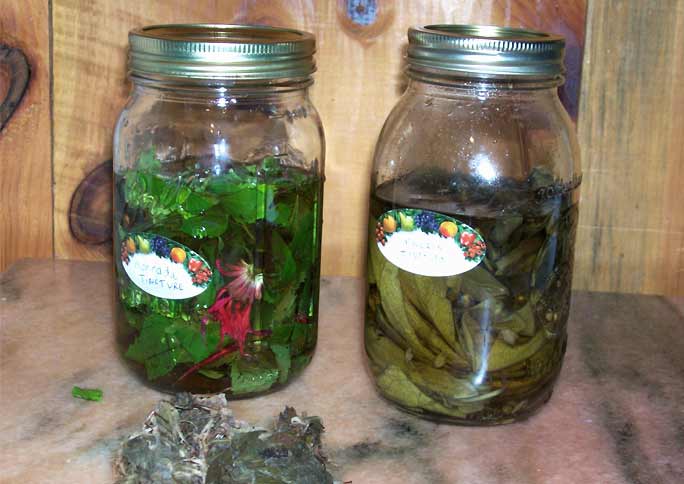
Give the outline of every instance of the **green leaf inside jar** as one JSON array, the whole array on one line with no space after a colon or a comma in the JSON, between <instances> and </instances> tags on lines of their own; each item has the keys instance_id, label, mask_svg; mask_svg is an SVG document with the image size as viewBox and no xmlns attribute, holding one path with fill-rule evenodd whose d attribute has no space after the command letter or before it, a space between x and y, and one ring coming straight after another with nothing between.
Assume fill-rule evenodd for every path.
<instances>
[{"instance_id":1,"label":"green leaf inside jar","mask_svg":"<svg viewBox=\"0 0 684 484\"><path fill-rule=\"evenodd\" d=\"M119 338L126 358L143 371L147 379L166 388L229 392L242 395L266 391L277 384L284 384L310 360L316 338L320 228L316 222L320 216L321 181L317 174L286 166L281 159L269 157L250 165L234 164L217 175L211 171L192 170L169 175L152 151L144 153L134 167L116 175L115 246L119 247L132 234L144 233L161 236L192 251L205 260L212 272L203 292L194 297L178 300L165 299L148 294L133 283L123 269L123 261L117 260ZM239 331L236 313L248 315ZM234 309L222 311L222 301ZM189 268L189 256L180 263Z\"/></svg>"}]
</instances>

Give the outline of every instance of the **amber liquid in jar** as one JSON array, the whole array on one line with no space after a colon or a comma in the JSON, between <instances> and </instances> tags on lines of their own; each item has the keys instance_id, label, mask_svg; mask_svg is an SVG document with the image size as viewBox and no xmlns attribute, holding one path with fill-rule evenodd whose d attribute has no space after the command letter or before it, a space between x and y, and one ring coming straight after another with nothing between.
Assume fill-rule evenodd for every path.
<instances>
[{"instance_id":1,"label":"amber liquid in jar","mask_svg":"<svg viewBox=\"0 0 684 484\"><path fill-rule=\"evenodd\" d=\"M526 181L503 180L495 190L483 187L473 178L463 176L455 180L447 174L413 173L377 188L371 199L370 220L375 222L390 210L398 208L425 209L429 215L413 216L411 231L436 229L433 213L445 214L475 229L486 242L486 254L477 266L461 274L448 277L433 277L417 275L394 266L377 249L378 230L373 222L370 243L369 278L365 344L372 372L381 394L407 411L430 419L467 424L502 424L526 418L548 400L561 367L567 339L566 326L569 310L574 240L577 222L577 206L572 189L542 190L535 189L537 179L543 177L543 170L537 169Z\"/></svg>"}]
</instances>

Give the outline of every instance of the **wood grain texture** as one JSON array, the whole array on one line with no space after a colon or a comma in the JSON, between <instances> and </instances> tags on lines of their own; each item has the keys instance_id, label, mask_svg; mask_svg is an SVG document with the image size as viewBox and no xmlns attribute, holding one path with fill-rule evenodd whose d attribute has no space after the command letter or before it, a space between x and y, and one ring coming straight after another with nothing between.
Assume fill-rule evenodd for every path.
<instances>
[{"instance_id":1,"label":"wood grain texture","mask_svg":"<svg viewBox=\"0 0 684 484\"><path fill-rule=\"evenodd\" d=\"M583 39L584 6L580 5L576 11L566 12L557 4L523 1L426 1L420 2L402 1L398 2L380 2L386 10L383 14L391 20L383 32L360 29L358 33L340 36L334 28L317 28L316 33L319 40L319 70L315 92L315 100L327 129L328 155L326 191L324 209L324 220L338 219L343 214L347 220L359 220L344 227L337 223L334 232L330 225L324 225L323 244L323 274L346 275L360 275L365 258L367 209L369 177L373 150L382 125L405 85L402 62L406 39L406 31L409 26L437 23L473 23L524 26L545 30L559 31L576 29L575 38ZM579 15L579 19L565 20L566 16ZM561 2L569 4L582 2Z\"/></svg>"},{"instance_id":2,"label":"wood grain texture","mask_svg":"<svg viewBox=\"0 0 684 484\"><path fill-rule=\"evenodd\" d=\"M50 90L49 35L48 1L3 0L0 9L0 44L19 49L25 54L31 69L28 88L11 116L0 133L0 272L14 260L26 257L52 257L52 187L51 164ZM10 73L3 67L1 88L3 98L10 90Z\"/></svg>"},{"instance_id":3,"label":"wood grain texture","mask_svg":"<svg viewBox=\"0 0 684 484\"><path fill-rule=\"evenodd\" d=\"M540 2L533 0L396 1L360 0L197 1L190 3L178 0L140 2L136 0L54 0L55 78L55 253L62 258L97 259L109 256L109 246L81 244L70 233L67 211L72 194L83 177L101 162L111 157L111 140L114 123L127 95L125 57L128 29L151 23L203 21L257 23L287 26L308 30L316 33L318 70L312 95L323 120L327 137L326 182L322 269L324 274L345 275L362 275L365 251L369 175L373 149L384 120L406 84L401 69L407 29L411 25L437 23L493 23L549 30L565 34L577 57L571 71L575 81L568 97L571 110L577 96L582 42L584 35L585 0L558 2ZM339 221L342 215L346 223L330 224L334 217Z\"/></svg>"},{"instance_id":4,"label":"wood grain texture","mask_svg":"<svg viewBox=\"0 0 684 484\"><path fill-rule=\"evenodd\" d=\"M54 52L54 104L55 132L54 155L55 190L55 257L96 260L110 257L111 244L84 244L76 239L70 229L69 210L73 194L84 177L104 161L111 158L111 147L114 124L125 102L130 86L126 78L127 32L135 27L156 23L187 22L251 22L293 25L288 12L296 12L300 18L312 9L308 2L291 1L281 5L262 6L256 16L249 5L255 2L159 0L141 2L134 0L115 1L103 0L54 0L53 5Z\"/></svg>"},{"instance_id":5,"label":"wood grain texture","mask_svg":"<svg viewBox=\"0 0 684 484\"><path fill-rule=\"evenodd\" d=\"M30 69L28 61L23 52L18 48L0 44L0 77L3 81L0 85L0 94L2 101L0 104L0 132L12 116L20 103L28 87L28 83L30 78Z\"/></svg>"},{"instance_id":6,"label":"wood grain texture","mask_svg":"<svg viewBox=\"0 0 684 484\"><path fill-rule=\"evenodd\" d=\"M112 202L113 180L113 165L112 160L107 160L94 168L81 182L72 195L69 211L69 225L72 236L78 241L88 245L95 245L111 243L113 208Z\"/></svg>"},{"instance_id":7,"label":"wood grain texture","mask_svg":"<svg viewBox=\"0 0 684 484\"><path fill-rule=\"evenodd\" d=\"M584 179L576 264L576 287L598 290L679 295L684 294L684 124L680 111L684 106L684 91L680 86L684 73L684 0L607 0L591 2L579 124L579 135L582 148Z\"/></svg>"}]
</instances>

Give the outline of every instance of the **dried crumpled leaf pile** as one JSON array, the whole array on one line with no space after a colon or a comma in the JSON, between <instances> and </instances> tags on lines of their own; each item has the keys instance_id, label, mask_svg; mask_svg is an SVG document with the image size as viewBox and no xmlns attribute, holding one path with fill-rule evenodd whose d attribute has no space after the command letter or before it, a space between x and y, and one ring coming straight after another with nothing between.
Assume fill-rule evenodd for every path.
<instances>
[{"instance_id":1,"label":"dried crumpled leaf pile","mask_svg":"<svg viewBox=\"0 0 684 484\"><path fill-rule=\"evenodd\" d=\"M318 417L298 416L294 408L288 407L281 413L272 430L258 428L234 418L224 395L206 397L180 393L171 401L161 400L144 422L142 431L131 435L122 445L115 465L119 484L177 483L182 484L281 484L311 484L334 483L333 478L326 468L321 445L322 423Z\"/></svg>"}]
</instances>

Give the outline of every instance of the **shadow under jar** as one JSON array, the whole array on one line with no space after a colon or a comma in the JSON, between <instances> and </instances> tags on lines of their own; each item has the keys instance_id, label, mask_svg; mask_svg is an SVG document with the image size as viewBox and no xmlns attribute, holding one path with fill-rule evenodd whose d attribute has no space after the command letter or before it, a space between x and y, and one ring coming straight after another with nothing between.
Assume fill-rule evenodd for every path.
<instances>
[{"instance_id":1,"label":"shadow under jar","mask_svg":"<svg viewBox=\"0 0 684 484\"><path fill-rule=\"evenodd\" d=\"M384 125L375 153L371 189L365 346L371 371L380 393L406 411L434 420L469 425L503 424L527 418L550 398L565 353L578 205L580 167L573 126L558 97L556 88L563 82L563 39L554 35L509 28L449 25L409 29L408 87Z\"/></svg>"},{"instance_id":2,"label":"shadow under jar","mask_svg":"<svg viewBox=\"0 0 684 484\"><path fill-rule=\"evenodd\" d=\"M321 122L307 91L312 82L314 43L312 34L280 28L221 25L159 25L131 31L129 65L133 86L131 96L118 121L114 138L114 242L115 252L117 337L122 356L132 369L152 386L165 391L222 392L235 398L270 392L286 384L308 364L314 352L317 334L324 144Z\"/></svg>"}]
</instances>

